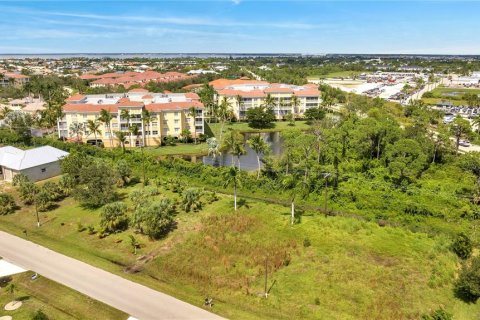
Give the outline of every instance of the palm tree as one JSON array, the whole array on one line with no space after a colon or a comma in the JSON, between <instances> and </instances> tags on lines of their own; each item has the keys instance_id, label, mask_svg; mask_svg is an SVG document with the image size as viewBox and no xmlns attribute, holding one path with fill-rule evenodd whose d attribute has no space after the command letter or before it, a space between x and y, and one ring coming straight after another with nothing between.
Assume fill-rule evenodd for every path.
<instances>
[{"instance_id":1,"label":"palm tree","mask_svg":"<svg viewBox=\"0 0 480 320\"><path fill-rule=\"evenodd\" d=\"M183 129L180 134L180 136L185 144L186 143L187 143L190 137L191 137L191 133L189 129Z\"/></svg>"},{"instance_id":2,"label":"palm tree","mask_svg":"<svg viewBox=\"0 0 480 320\"><path fill-rule=\"evenodd\" d=\"M221 123L221 127L219 139L221 142L223 133L224 125L227 119L229 114L229 110L231 109L231 103L228 101L227 97L223 97L222 101L221 102L216 111L216 115L219 119Z\"/></svg>"},{"instance_id":3,"label":"palm tree","mask_svg":"<svg viewBox=\"0 0 480 320\"><path fill-rule=\"evenodd\" d=\"M275 105L276 107L277 105L275 98L272 97L271 94L267 94L266 98L265 96L264 105L267 109L268 108L274 109ZM279 118L280 113L279 109L278 111L277 109L277 115Z\"/></svg>"},{"instance_id":4,"label":"palm tree","mask_svg":"<svg viewBox=\"0 0 480 320\"><path fill-rule=\"evenodd\" d=\"M120 115L121 119L126 120L127 122L127 127L129 131L130 129L130 122L131 116L129 110L126 109L122 109ZM129 139L130 147L132 143L131 138L131 134L129 134Z\"/></svg>"},{"instance_id":5,"label":"palm tree","mask_svg":"<svg viewBox=\"0 0 480 320\"><path fill-rule=\"evenodd\" d=\"M123 153L125 153L125 145L126 141L127 133L123 131L116 131L115 134L116 137L119 141L122 147Z\"/></svg>"},{"instance_id":6,"label":"palm tree","mask_svg":"<svg viewBox=\"0 0 480 320\"><path fill-rule=\"evenodd\" d=\"M295 199L300 193L304 198L307 194L308 190L308 184L300 177L294 174L289 174L284 177L282 181L281 180L282 187L290 192L291 208L291 224L293 225L295 221Z\"/></svg>"},{"instance_id":7,"label":"palm tree","mask_svg":"<svg viewBox=\"0 0 480 320\"><path fill-rule=\"evenodd\" d=\"M213 156L213 158L217 158L215 157L221 154L221 153L219 149L219 144L216 138L215 137L211 137L206 140L206 142L208 146L208 156Z\"/></svg>"},{"instance_id":8,"label":"palm tree","mask_svg":"<svg viewBox=\"0 0 480 320\"><path fill-rule=\"evenodd\" d=\"M260 176L261 168L260 155L265 153L269 150L269 146L264 140L261 136L260 134L259 134L246 141L248 144L256 153L258 166L257 180Z\"/></svg>"},{"instance_id":9,"label":"palm tree","mask_svg":"<svg viewBox=\"0 0 480 320\"><path fill-rule=\"evenodd\" d=\"M9 107L6 106L4 107L0 110L0 120L4 120L12 111Z\"/></svg>"},{"instance_id":10,"label":"palm tree","mask_svg":"<svg viewBox=\"0 0 480 320\"><path fill-rule=\"evenodd\" d=\"M243 106L243 99L241 95L236 95L236 97L235 98L238 105L239 113L240 114L242 110Z\"/></svg>"},{"instance_id":11,"label":"palm tree","mask_svg":"<svg viewBox=\"0 0 480 320\"><path fill-rule=\"evenodd\" d=\"M472 121L472 125L475 126L476 126L476 130L480 135L480 115L478 116L476 116Z\"/></svg>"},{"instance_id":12,"label":"palm tree","mask_svg":"<svg viewBox=\"0 0 480 320\"><path fill-rule=\"evenodd\" d=\"M149 110L143 110L142 113L142 120L143 134L143 138L144 146L147 146L147 140L145 136L145 126L148 130L147 131L151 134L150 130L150 126L153 117Z\"/></svg>"},{"instance_id":13,"label":"palm tree","mask_svg":"<svg viewBox=\"0 0 480 320\"><path fill-rule=\"evenodd\" d=\"M100 113L100 117L97 119L102 122L107 129L108 127L109 134L110 146L113 147L113 139L111 127L111 122L113 118L112 114L108 111L104 109L101 109Z\"/></svg>"},{"instance_id":14,"label":"palm tree","mask_svg":"<svg viewBox=\"0 0 480 320\"><path fill-rule=\"evenodd\" d=\"M197 135L195 122L196 120L196 108L193 106L188 109L188 114L193 120L193 124L192 124L194 131L194 143L197 144Z\"/></svg>"},{"instance_id":15,"label":"palm tree","mask_svg":"<svg viewBox=\"0 0 480 320\"><path fill-rule=\"evenodd\" d=\"M291 101L292 111L294 115L299 113L299 112L298 108L300 104L300 100L299 100L298 96L294 95L291 96Z\"/></svg>"},{"instance_id":16,"label":"palm tree","mask_svg":"<svg viewBox=\"0 0 480 320\"><path fill-rule=\"evenodd\" d=\"M72 136L76 136L76 142L79 143L82 141L81 137L85 130L84 124L83 123L73 122L70 126L69 128L71 137Z\"/></svg>"},{"instance_id":17,"label":"palm tree","mask_svg":"<svg viewBox=\"0 0 480 320\"><path fill-rule=\"evenodd\" d=\"M99 129L101 124L100 123L100 122L92 120L88 120L87 123L86 127L89 133L87 134L89 135L93 133L94 135L95 141L95 145L98 146L97 141L97 134L100 135L102 134L101 130Z\"/></svg>"},{"instance_id":18,"label":"palm tree","mask_svg":"<svg viewBox=\"0 0 480 320\"><path fill-rule=\"evenodd\" d=\"M232 166L234 166L234 156L237 156L238 164L239 168L240 167L240 163L239 158L241 155L246 154L246 152L244 146L244 139L243 135L239 132L235 130L231 130L226 135L222 145L221 150L229 152L232 156Z\"/></svg>"},{"instance_id":19,"label":"palm tree","mask_svg":"<svg viewBox=\"0 0 480 320\"><path fill-rule=\"evenodd\" d=\"M242 186L240 185L242 185L240 173L241 175L241 173L239 169L235 167L230 167L225 171L223 173L224 187L228 187L229 185L233 185L234 193L234 210L237 211L237 188Z\"/></svg>"},{"instance_id":20,"label":"palm tree","mask_svg":"<svg viewBox=\"0 0 480 320\"><path fill-rule=\"evenodd\" d=\"M134 124L130 126L129 130L131 135L133 134L135 137L135 146L136 146L139 139L140 134L140 130L137 124Z\"/></svg>"}]
</instances>

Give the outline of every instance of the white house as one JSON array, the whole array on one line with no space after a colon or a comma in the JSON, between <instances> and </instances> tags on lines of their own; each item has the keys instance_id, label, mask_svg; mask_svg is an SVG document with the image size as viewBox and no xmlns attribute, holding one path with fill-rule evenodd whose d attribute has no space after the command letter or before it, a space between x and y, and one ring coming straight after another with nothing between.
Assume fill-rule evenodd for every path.
<instances>
[{"instance_id":1,"label":"white house","mask_svg":"<svg viewBox=\"0 0 480 320\"><path fill-rule=\"evenodd\" d=\"M11 181L16 174L23 173L32 181L37 181L47 179L61 174L60 159L69 155L69 153L50 146L45 146L33 149L23 150L11 146L8 146L0 148L0 180Z\"/></svg>"}]
</instances>

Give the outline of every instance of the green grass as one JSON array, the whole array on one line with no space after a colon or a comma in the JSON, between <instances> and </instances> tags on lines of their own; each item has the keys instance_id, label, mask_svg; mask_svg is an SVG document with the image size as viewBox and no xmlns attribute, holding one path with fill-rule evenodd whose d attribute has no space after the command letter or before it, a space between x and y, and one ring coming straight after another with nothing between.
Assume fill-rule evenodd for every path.
<instances>
[{"instance_id":1,"label":"green grass","mask_svg":"<svg viewBox=\"0 0 480 320\"><path fill-rule=\"evenodd\" d=\"M354 75L357 76L363 73L365 73L365 71L339 71L337 72L332 72L324 75L314 76L310 76L306 78L309 80L313 80L329 78L351 77Z\"/></svg>"},{"instance_id":2,"label":"green grass","mask_svg":"<svg viewBox=\"0 0 480 320\"><path fill-rule=\"evenodd\" d=\"M156 257L135 274L128 274L123 271L125 267L135 265L137 261L128 244L128 235L133 233L132 229L103 239L76 230L78 222L98 228L100 210L84 210L73 199L65 199L57 209L42 215L42 228L36 228L33 208L23 208L12 215L0 216L0 229L22 236L22 230L27 229L29 239L63 253L200 306L205 296L212 296L216 302L213 311L232 319L418 319L421 314L442 307L455 314L455 319L471 319L480 316L480 304L465 304L453 296L452 285L459 260L449 250L449 240L445 237L415 233L396 227L380 227L374 223L341 217L331 217L305 212L294 226L289 225L289 209L283 206L250 200L243 202L238 212L233 213L232 197L220 195L220 200L211 204L206 204L200 212L192 213L179 212L176 218L177 228L164 239L152 242L139 234L134 235L142 244L139 255L151 254ZM266 256L269 273L269 284L276 281L267 301L259 296L263 291L264 267ZM178 195L162 188L160 197L178 198ZM140 185L121 190L123 197ZM304 247L304 239L309 239L312 246Z\"/></svg>"},{"instance_id":3,"label":"green grass","mask_svg":"<svg viewBox=\"0 0 480 320\"><path fill-rule=\"evenodd\" d=\"M447 97L443 98L421 98L421 99L425 104L430 105L437 105L437 103L447 101L451 102L456 106L464 105L462 106L464 106L468 104L465 100L456 100L450 99Z\"/></svg>"},{"instance_id":4,"label":"green grass","mask_svg":"<svg viewBox=\"0 0 480 320\"><path fill-rule=\"evenodd\" d=\"M17 291L13 294L15 299L22 300L23 304L20 308L14 311L7 311L3 310L3 306L12 300L12 296L6 292L0 293L0 316L7 315L11 316L16 320L28 320L32 319L32 315L38 310L42 310L50 319L63 319L67 320L82 319L113 320L127 319L128 315L69 288L40 276L37 280L32 281L30 278L32 273L28 272L12 276L11 283L15 284Z\"/></svg>"}]
</instances>

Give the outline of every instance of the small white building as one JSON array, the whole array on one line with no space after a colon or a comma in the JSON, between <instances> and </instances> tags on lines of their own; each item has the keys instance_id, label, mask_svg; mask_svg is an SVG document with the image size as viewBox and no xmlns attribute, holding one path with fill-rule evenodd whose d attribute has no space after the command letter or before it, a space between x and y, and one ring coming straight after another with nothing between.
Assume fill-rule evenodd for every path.
<instances>
[{"instance_id":1,"label":"small white building","mask_svg":"<svg viewBox=\"0 0 480 320\"><path fill-rule=\"evenodd\" d=\"M45 146L33 149L23 150L11 146L8 146L0 148L0 180L11 181L16 174L23 173L32 181L44 180L61 174L60 159L69 155L69 153L50 146Z\"/></svg>"}]
</instances>

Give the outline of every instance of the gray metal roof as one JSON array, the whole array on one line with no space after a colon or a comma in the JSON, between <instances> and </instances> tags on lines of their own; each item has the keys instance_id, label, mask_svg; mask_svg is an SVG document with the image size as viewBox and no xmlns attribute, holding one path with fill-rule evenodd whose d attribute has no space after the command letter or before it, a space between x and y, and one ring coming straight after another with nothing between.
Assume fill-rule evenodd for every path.
<instances>
[{"instance_id":1,"label":"gray metal roof","mask_svg":"<svg viewBox=\"0 0 480 320\"><path fill-rule=\"evenodd\" d=\"M43 165L57 161L62 158L69 155L69 153L50 146L44 146L34 149L22 150L11 146L8 146L0 148L0 166L15 170L22 170Z\"/></svg>"}]
</instances>

